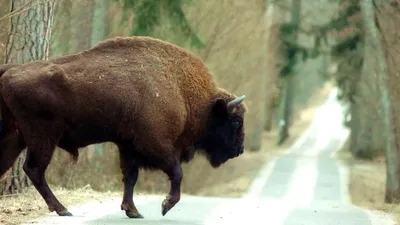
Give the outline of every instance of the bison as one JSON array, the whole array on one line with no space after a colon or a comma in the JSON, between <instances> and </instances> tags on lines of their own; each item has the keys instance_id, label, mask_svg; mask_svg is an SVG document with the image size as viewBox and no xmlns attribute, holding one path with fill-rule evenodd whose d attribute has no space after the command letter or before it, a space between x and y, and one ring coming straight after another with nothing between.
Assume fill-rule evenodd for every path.
<instances>
[{"instance_id":1,"label":"bison","mask_svg":"<svg viewBox=\"0 0 400 225\"><path fill-rule=\"evenodd\" d=\"M78 159L78 149L94 143L113 142L118 147L124 187L121 209L131 218L143 218L133 202L133 190L138 177L139 169L162 170L170 179L170 192L162 204L162 213L163 217L181 198L180 188L183 175L181 165L190 161L197 152L204 153L213 168L217 168L228 160L240 156L244 150L244 116L247 108L243 101L245 96L238 97L217 86L203 61L182 48L170 43L154 38L136 36L138 37L118 37L106 40L94 47L79 53L45 61L40 60L22 64L6 64L0 66L0 102L2 121L0 152L0 177L10 168L20 153L26 148L27 154L23 167L24 171L47 204L51 212L55 211L60 216L72 216L51 191L45 179L45 173L56 146L70 153L75 161Z\"/></svg>"}]
</instances>

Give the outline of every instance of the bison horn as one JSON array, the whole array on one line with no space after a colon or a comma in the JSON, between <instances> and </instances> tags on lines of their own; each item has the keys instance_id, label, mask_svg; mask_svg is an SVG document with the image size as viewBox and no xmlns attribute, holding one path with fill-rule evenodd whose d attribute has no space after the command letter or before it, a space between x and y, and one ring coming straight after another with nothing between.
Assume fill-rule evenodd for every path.
<instances>
[{"instance_id":1,"label":"bison horn","mask_svg":"<svg viewBox=\"0 0 400 225\"><path fill-rule=\"evenodd\" d=\"M235 99L231 101L227 104L227 110L229 114L233 113L233 112L235 108L236 107L245 99L245 95L242 95L242 96Z\"/></svg>"}]
</instances>

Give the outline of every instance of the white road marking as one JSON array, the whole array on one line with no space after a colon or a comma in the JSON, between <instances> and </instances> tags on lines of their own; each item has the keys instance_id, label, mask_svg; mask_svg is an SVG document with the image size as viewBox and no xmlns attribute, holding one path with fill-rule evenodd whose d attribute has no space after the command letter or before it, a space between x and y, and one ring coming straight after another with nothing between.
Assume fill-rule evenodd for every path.
<instances>
[{"instance_id":1,"label":"white road marking","mask_svg":"<svg viewBox=\"0 0 400 225\"><path fill-rule=\"evenodd\" d=\"M344 165L339 161L337 165L338 165L339 169L340 179L341 197L341 201L345 204L351 205L351 195L350 195L348 190L349 186L349 171L348 167Z\"/></svg>"},{"instance_id":2,"label":"white road marking","mask_svg":"<svg viewBox=\"0 0 400 225\"><path fill-rule=\"evenodd\" d=\"M289 184L289 187L286 194L283 199L287 202L292 204L296 206L301 205L306 205L311 204L312 201L318 173L317 168L317 163L316 165L317 158L311 156L310 159L300 161L296 164L296 168Z\"/></svg>"},{"instance_id":3,"label":"white road marking","mask_svg":"<svg viewBox=\"0 0 400 225\"><path fill-rule=\"evenodd\" d=\"M258 199L258 197L262 191L262 189L267 181L270 175L271 174L276 163L276 157L264 166L258 175L254 180L250 186L248 190L243 197L246 198L253 198Z\"/></svg>"},{"instance_id":4,"label":"white road marking","mask_svg":"<svg viewBox=\"0 0 400 225\"><path fill-rule=\"evenodd\" d=\"M249 224L264 224L266 223L275 225L276 224L282 224L289 214L294 208L293 204L288 204L288 202L276 199L261 200L253 199L241 199L243 200L238 200L217 205L212 211L212 214L204 221L204 225L214 225Z\"/></svg>"}]
</instances>

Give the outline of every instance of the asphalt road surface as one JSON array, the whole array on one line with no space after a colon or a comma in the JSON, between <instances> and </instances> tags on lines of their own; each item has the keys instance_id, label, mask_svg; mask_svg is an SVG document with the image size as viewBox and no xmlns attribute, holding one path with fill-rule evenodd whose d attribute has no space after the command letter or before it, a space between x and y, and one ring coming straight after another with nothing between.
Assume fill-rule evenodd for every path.
<instances>
[{"instance_id":1,"label":"asphalt road surface","mask_svg":"<svg viewBox=\"0 0 400 225\"><path fill-rule=\"evenodd\" d=\"M321 107L309 129L305 133L285 154L267 164L254 181L244 197L235 199L226 198L200 197L183 195L179 203L163 217L161 213L161 203L165 196L135 196L135 202L144 219L130 219L126 217L124 211L120 210L120 198L101 202L97 202L69 209L74 217L59 217L54 213L44 218L34 220L26 224L103 225L109 224L118 225L208 225L241 224L286 225L391 225L396 223L389 216L381 213L365 210L351 205L347 189L347 169L334 159L334 154L343 144L350 131L341 126L342 118L342 108L335 99L336 91L334 91L325 104Z\"/></svg>"}]
</instances>

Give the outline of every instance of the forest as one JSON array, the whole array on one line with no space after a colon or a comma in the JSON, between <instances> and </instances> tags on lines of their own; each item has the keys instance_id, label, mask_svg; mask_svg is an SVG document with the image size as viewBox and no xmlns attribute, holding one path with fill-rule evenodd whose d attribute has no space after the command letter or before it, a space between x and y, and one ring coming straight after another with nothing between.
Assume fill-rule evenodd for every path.
<instances>
[{"instance_id":1,"label":"forest","mask_svg":"<svg viewBox=\"0 0 400 225\"><path fill-rule=\"evenodd\" d=\"M400 82L400 45L398 36L400 20L400 0L318 0L314 1L296 0L162 0L0 0L0 64L15 63L26 63L37 60L46 60L80 52L91 48L106 39L121 36L150 36L175 44L188 50L203 60L219 86L238 95L245 94L248 111L245 118L245 152L242 156L228 162L220 168L214 170L203 157L197 156L190 163L182 165L185 175L182 184L182 192L190 195L209 196L241 197L264 164L291 146L294 142L310 125L317 107L321 105L332 89L337 88L339 93L338 99L345 108L345 120L341 122L350 130L350 135L337 157L349 167L349 190L353 204L363 207L390 212L400 222L400 117L400 103L400 90L396 83ZM113 142L86 146L79 150L80 155L77 163L72 163L68 154L60 149L56 150L45 175L53 191L68 205L83 203L90 200L98 200L108 196L120 196L122 188L118 151ZM25 150L11 168L0 180L0 224L17 224L47 213L47 207L22 169L26 154ZM158 194L168 192L169 184L164 174L158 171L141 171L135 190L141 194ZM10 221L8 215L14 215Z\"/></svg>"}]
</instances>

